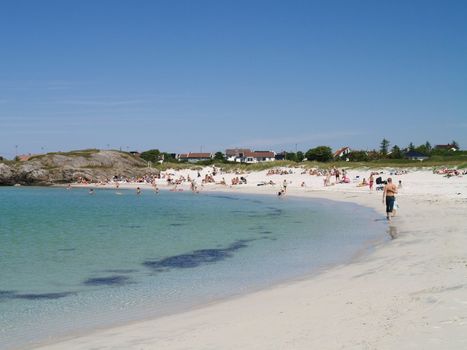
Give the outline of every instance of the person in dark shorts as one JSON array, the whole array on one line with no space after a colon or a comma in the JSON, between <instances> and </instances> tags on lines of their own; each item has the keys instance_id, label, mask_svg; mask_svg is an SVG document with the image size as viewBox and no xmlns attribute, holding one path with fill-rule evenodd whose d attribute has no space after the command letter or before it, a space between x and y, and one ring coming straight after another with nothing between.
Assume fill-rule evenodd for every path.
<instances>
[{"instance_id":1,"label":"person in dark shorts","mask_svg":"<svg viewBox=\"0 0 467 350\"><path fill-rule=\"evenodd\" d=\"M387 220L391 221L390 215L391 213L393 217L394 215L393 209L394 211L395 196L397 193L397 187L396 185L392 183L392 178L388 178L387 183L384 188L383 193L383 205L385 202L386 206L386 210Z\"/></svg>"}]
</instances>

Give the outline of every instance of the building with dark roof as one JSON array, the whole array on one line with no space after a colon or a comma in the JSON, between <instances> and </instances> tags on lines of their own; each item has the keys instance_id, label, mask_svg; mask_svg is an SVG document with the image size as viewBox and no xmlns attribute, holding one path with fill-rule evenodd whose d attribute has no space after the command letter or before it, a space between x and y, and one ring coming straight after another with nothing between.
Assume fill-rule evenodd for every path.
<instances>
[{"instance_id":1,"label":"building with dark roof","mask_svg":"<svg viewBox=\"0 0 467 350\"><path fill-rule=\"evenodd\" d=\"M429 158L428 156L416 151L410 151L405 154L405 156L406 158L412 160L417 160L421 161L425 160Z\"/></svg>"}]
</instances>

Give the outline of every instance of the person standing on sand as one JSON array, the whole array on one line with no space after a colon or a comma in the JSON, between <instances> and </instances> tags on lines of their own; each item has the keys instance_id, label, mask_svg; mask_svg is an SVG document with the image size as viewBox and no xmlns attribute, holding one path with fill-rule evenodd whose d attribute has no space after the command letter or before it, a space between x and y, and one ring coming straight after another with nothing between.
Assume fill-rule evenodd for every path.
<instances>
[{"instance_id":1,"label":"person standing on sand","mask_svg":"<svg viewBox=\"0 0 467 350\"><path fill-rule=\"evenodd\" d=\"M371 192L373 188L374 178L373 173L371 173L369 180L369 188Z\"/></svg>"},{"instance_id":2,"label":"person standing on sand","mask_svg":"<svg viewBox=\"0 0 467 350\"><path fill-rule=\"evenodd\" d=\"M397 194L397 187L396 185L392 183L392 178L388 178L387 183L384 188L383 193L383 205L385 202L386 206L386 210L387 220L391 221L390 216L390 214L395 215L395 213L393 213L394 207L395 198L395 194Z\"/></svg>"}]
</instances>

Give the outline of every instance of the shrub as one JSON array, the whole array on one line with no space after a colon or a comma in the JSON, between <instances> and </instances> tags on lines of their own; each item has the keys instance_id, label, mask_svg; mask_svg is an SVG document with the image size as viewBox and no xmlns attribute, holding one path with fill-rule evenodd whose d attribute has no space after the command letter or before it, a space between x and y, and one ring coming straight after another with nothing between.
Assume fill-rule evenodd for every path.
<instances>
[{"instance_id":1,"label":"shrub","mask_svg":"<svg viewBox=\"0 0 467 350\"><path fill-rule=\"evenodd\" d=\"M333 159L333 156L331 148L327 146L318 146L318 147L308 150L305 155L308 161L314 161L325 162L329 161Z\"/></svg>"}]
</instances>

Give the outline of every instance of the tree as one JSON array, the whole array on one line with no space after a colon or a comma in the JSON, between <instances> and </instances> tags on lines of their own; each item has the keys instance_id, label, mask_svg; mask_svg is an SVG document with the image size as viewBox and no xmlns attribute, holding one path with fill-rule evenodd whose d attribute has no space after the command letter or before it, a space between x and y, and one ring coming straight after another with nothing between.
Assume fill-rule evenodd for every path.
<instances>
[{"instance_id":1,"label":"tree","mask_svg":"<svg viewBox=\"0 0 467 350\"><path fill-rule=\"evenodd\" d=\"M214 160L217 161L224 162L225 160L224 154L223 153L219 151L220 152L216 152L214 156Z\"/></svg>"},{"instance_id":2,"label":"tree","mask_svg":"<svg viewBox=\"0 0 467 350\"><path fill-rule=\"evenodd\" d=\"M164 162L175 163L179 162L178 161L174 156L173 154L165 152L162 152L161 155L161 160L162 158Z\"/></svg>"},{"instance_id":3,"label":"tree","mask_svg":"<svg viewBox=\"0 0 467 350\"><path fill-rule=\"evenodd\" d=\"M390 157L393 159L401 159L403 158L403 154L400 148L396 145L391 149L391 152Z\"/></svg>"},{"instance_id":4,"label":"tree","mask_svg":"<svg viewBox=\"0 0 467 350\"><path fill-rule=\"evenodd\" d=\"M431 150L426 146L428 145L425 144L421 145L415 148L415 152L416 151L423 154L428 156L429 154L430 156Z\"/></svg>"},{"instance_id":5,"label":"tree","mask_svg":"<svg viewBox=\"0 0 467 350\"><path fill-rule=\"evenodd\" d=\"M304 153L302 151L298 151L296 154L296 158L297 160L295 161L299 162L302 162L305 157Z\"/></svg>"},{"instance_id":6,"label":"tree","mask_svg":"<svg viewBox=\"0 0 467 350\"><path fill-rule=\"evenodd\" d=\"M380 145L380 153L384 156L386 156L388 152L390 143L388 139L383 138Z\"/></svg>"},{"instance_id":7,"label":"tree","mask_svg":"<svg viewBox=\"0 0 467 350\"><path fill-rule=\"evenodd\" d=\"M286 152L285 159L291 161L297 162L297 157L296 153L292 152Z\"/></svg>"},{"instance_id":8,"label":"tree","mask_svg":"<svg viewBox=\"0 0 467 350\"><path fill-rule=\"evenodd\" d=\"M311 149L306 152L305 156L309 161L313 161L315 160L321 162L325 162L329 161L333 159L333 156L331 148L327 146L318 146L318 147Z\"/></svg>"},{"instance_id":9,"label":"tree","mask_svg":"<svg viewBox=\"0 0 467 350\"><path fill-rule=\"evenodd\" d=\"M431 142L426 141L425 146L429 154L430 152L431 154L432 148L432 147L430 143Z\"/></svg>"},{"instance_id":10,"label":"tree","mask_svg":"<svg viewBox=\"0 0 467 350\"><path fill-rule=\"evenodd\" d=\"M413 143L411 141L408 147L409 151L414 151L415 149L415 147Z\"/></svg>"},{"instance_id":11,"label":"tree","mask_svg":"<svg viewBox=\"0 0 467 350\"><path fill-rule=\"evenodd\" d=\"M457 143L454 139L451 143L451 145L454 147L452 148L460 149L458 142Z\"/></svg>"},{"instance_id":12,"label":"tree","mask_svg":"<svg viewBox=\"0 0 467 350\"><path fill-rule=\"evenodd\" d=\"M370 160L369 159L368 153L364 151L351 151L347 156L350 161L358 161L362 162Z\"/></svg>"},{"instance_id":13,"label":"tree","mask_svg":"<svg viewBox=\"0 0 467 350\"><path fill-rule=\"evenodd\" d=\"M381 159L381 154L374 149L372 150L367 152L368 158L368 160L373 161L373 160L377 160Z\"/></svg>"},{"instance_id":14,"label":"tree","mask_svg":"<svg viewBox=\"0 0 467 350\"><path fill-rule=\"evenodd\" d=\"M160 158L160 151L157 149L150 149L152 150L145 151L140 154L140 158L145 159L143 160L154 162L158 162Z\"/></svg>"}]
</instances>

